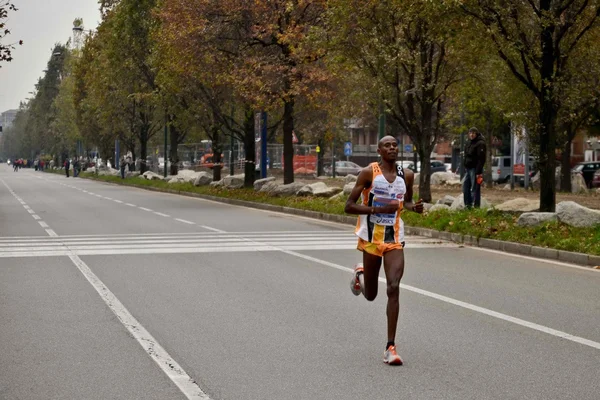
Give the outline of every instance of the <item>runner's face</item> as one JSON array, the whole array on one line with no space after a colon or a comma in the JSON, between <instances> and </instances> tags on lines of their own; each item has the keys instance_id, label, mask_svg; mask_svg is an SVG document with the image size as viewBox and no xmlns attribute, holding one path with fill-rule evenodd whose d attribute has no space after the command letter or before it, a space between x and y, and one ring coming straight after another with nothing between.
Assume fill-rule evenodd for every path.
<instances>
[{"instance_id":1,"label":"runner's face","mask_svg":"<svg viewBox=\"0 0 600 400\"><path fill-rule=\"evenodd\" d=\"M474 132L469 132L468 134L470 139L472 140L476 138L477 134Z\"/></svg>"},{"instance_id":2,"label":"runner's face","mask_svg":"<svg viewBox=\"0 0 600 400\"><path fill-rule=\"evenodd\" d=\"M398 151L398 145L395 139L392 138L385 140L380 144L379 151L383 160L394 161L397 159Z\"/></svg>"}]
</instances>

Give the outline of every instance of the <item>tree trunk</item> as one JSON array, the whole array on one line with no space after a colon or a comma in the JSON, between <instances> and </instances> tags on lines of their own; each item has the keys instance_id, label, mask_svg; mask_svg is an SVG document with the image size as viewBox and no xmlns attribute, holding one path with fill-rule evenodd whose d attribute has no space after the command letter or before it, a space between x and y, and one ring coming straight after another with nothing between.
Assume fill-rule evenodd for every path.
<instances>
[{"instance_id":1,"label":"tree trunk","mask_svg":"<svg viewBox=\"0 0 600 400\"><path fill-rule=\"evenodd\" d=\"M556 115L554 107L554 64L556 56L554 48L554 42L553 38L555 26L551 24L543 26L540 39L541 39L542 60L541 61L540 76L542 84L539 97L540 109L540 212L554 212L556 203L555 170L556 131L555 127ZM543 12L549 12L552 4L552 0L541 0L539 9Z\"/></svg>"},{"instance_id":2,"label":"tree trunk","mask_svg":"<svg viewBox=\"0 0 600 400\"><path fill-rule=\"evenodd\" d=\"M145 124L140 127L140 156L142 160L140 167L140 175L147 171L146 158L147 160L147 151L148 133L149 127Z\"/></svg>"},{"instance_id":3,"label":"tree trunk","mask_svg":"<svg viewBox=\"0 0 600 400\"><path fill-rule=\"evenodd\" d=\"M284 154L284 184L289 184L294 182L293 156L294 156L293 140L294 120L294 97L292 96L284 102L283 128Z\"/></svg>"},{"instance_id":4,"label":"tree trunk","mask_svg":"<svg viewBox=\"0 0 600 400\"><path fill-rule=\"evenodd\" d=\"M244 187L251 188L253 187L255 179L256 151L255 144L254 119L254 111L250 108L245 109L244 130L244 150L245 154L244 173Z\"/></svg>"},{"instance_id":5,"label":"tree trunk","mask_svg":"<svg viewBox=\"0 0 600 400\"><path fill-rule=\"evenodd\" d=\"M492 145L493 141L491 129L491 116L489 110L486 113L486 136L485 134L486 150L484 172L484 182L486 182L489 187L493 187L492 170Z\"/></svg>"},{"instance_id":6,"label":"tree trunk","mask_svg":"<svg viewBox=\"0 0 600 400\"><path fill-rule=\"evenodd\" d=\"M429 143L431 139L427 137L419 143L417 150L420 159L421 165L419 180L419 199L421 199L425 202L430 203L432 199L431 192L431 167L430 156L432 151L432 147ZM409 202L412 199L408 199Z\"/></svg>"},{"instance_id":7,"label":"tree trunk","mask_svg":"<svg viewBox=\"0 0 600 400\"><path fill-rule=\"evenodd\" d=\"M171 162L170 169L170 175L178 175L178 165L179 161L178 154L179 130L173 123L170 127L169 137L170 141L169 158ZM169 120L172 122L175 118L173 116L169 116Z\"/></svg>"},{"instance_id":8,"label":"tree trunk","mask_svg":"<svg viewBox=\"0 0 600 400\"><path fill-rule=\"evenodd\" d=\"M571 169L570 164L570 155L571 149L572 139L568 139L564 146L562 154L561 167L561 191L570 193L572 190ZM569 138L571 137L570 132L568 132Z\"/></svg>"},{"instance_id":9,"label":"tree trunk","mask_svg":"<svg viewBox=\"0 0 600 400\"><path fill-rule=\"evenodd\" d=\"M213 181L221 181L221 162L222 144L221 146L219 127L214 124L211 129L212 131L212 140L213 162Z\"/></svg>"}]
</instances>

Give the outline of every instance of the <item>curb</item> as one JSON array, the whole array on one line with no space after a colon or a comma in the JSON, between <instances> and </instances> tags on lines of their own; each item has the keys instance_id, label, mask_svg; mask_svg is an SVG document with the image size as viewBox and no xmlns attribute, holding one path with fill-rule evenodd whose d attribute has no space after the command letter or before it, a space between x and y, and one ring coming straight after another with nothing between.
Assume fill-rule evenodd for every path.
<instances>
[{"instance_id":1,"label":"curb","mask_svg":"<svg viewBox=\"0 0 600 400\"><path fill-rule=\"evenodd\" d=\"M437 238L473 247L478 247L537 258L560 261L594 269L600 269L600 256L540 247L536 246L485 238L480 238L468 235L405 225L405 233L411 235L417 235L432 238ZM351 216L330 214L293 208L213 196L168 189L159 188L133 184L119 184L91 178L84 178L111 185L126 186L147 190L209 200L228 204L284 213L351 225L356 225L356 216Z\"/></svg>"}]
</instances>

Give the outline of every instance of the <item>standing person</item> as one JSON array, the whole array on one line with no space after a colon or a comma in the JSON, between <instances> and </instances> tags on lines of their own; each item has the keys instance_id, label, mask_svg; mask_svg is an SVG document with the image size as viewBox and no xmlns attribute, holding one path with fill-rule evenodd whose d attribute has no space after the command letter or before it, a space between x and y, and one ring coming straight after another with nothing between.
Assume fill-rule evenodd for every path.
<instances>
[{"instance_id":1,"label":"standing person","mask_svg":"<svg viewBox=\"0 0 600 400\"><path fill-rule=\"evenodd\" d=\"M414 176L413 172L396 164L398 145L396 139L391 136L386 136L379 141L377 151L381 157L381 161L372 163L360 171L355 185L346 203L345 212L359 216L355 233L358 237L358 248L363 254L363 263L356 266L351 283L352 293L357 296L362 293L369 302L376 298L379 284L378 279L382 260L387 283L387 339L383 362L392 365L402 365L402 361L396 350L395 340L399 311L399 286L404 270L404 227L400 215L403 209L423 213L422 200L412 203Z\"/></svg>"},{"instance_id":2,"label":"standing person","mask_svg":"<svg viewBox=\"0 0 600 400\"><path fill-rule=\"evenodd\" d=\"M483 182L483 169L486 157L486 146L484 138L475 127L469 128L468 135L470 140L465 149L465 175L463 183L463 191L465 207L469 209L473 207L480 208L481 198L481 185Z\"/></svg>"},{"instance_id":3,"label":"standing person","mask_svg":"<svg viewBox=\"0 0 600 400\"><path fill-rule=\"evenodd\" d=\"M64 163L64 165L67 179L69 176L70 162L71 161L67 158Z\"/></svg>"}]
</instances>

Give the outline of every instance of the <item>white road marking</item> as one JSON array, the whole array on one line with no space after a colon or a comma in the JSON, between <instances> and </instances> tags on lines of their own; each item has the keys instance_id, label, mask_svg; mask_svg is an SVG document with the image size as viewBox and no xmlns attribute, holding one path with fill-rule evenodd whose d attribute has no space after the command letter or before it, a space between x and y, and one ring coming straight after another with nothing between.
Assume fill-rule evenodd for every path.
<instances>
[{"instance_id":1,"label":"white road marking","mask_svg":"<svg viewBox=\"0 0 600 400\"><path fill-rule=\"evenodd\" d=\"M201 227L208 230L215 232L222 233L226 233L225 231L210 227L202 225Z\"/></svg>"},{"instance_id":2,"label":"white road marking","mask_svg":"<svg viewBox=\"0 0 600 400\"><path fill-rule=\"evenodd\" d=\"M169 217L171 216L163 213L158 212L154 212L154 214L164 217Z\"/></svg>"},{"instance_id":3,"label":"white road marking","mask_svg":"<svg viewBox=\"0 0 600 400\"><path fill-rule=\"evenodd\" d=\"M210 400L209 396L203 392L195 382L155 339L131 314L118 299L78 256L73 254L68 256L98 293L102 299L124 326L162 370L175 384L186 397L188 399L203 399Z\"/></svg>"},{"instance_id":4,"label":"white road marking","mask_svg":"<svg viewBox=\"0 0 600 400\"><path fill-rule=\"evenodd\" d=\"M27 213L34 214L35 212L35 211L31 209L26 210L29 212Z\"/></svg>"},{"instance_id":5,"label":"white road marking","mask_svg":"<svg viewBox=\"0 0 600 400\"><path fill-rule=\"evenodd\" d=\"M31 208L27 205L24 205L24 208L28 210Z\"/></svg>"},{"instance_id":6,"label":"white road marking","mask_svg":"<svg viewBox=\"0 0 600 400\"><path fill-rule=\"evenodd\" d=\"M139 209L149 212L153 212L153 210L143 207L138 207Z\"/></svg>"},{"instance_id":7,"label":"white road marking","mask_svg":"<svg viewBox=\"0 0 600 400\"><path fill-rule=\"evenodd\" d=\"M35 220L39 220L42 218L36 214L33 214L32 216Z\"/></svg>"},{"instance_id":8,"label":"white road marking","mask_svg":"<svg viewBox=\"0 0 600 400\"><path fill-rule=\"evenodd\" d=\"M174 219L177 221L182 222L188 224L192 224L192 225L196 223L189 221L177 218Z\"/></svg>"},{"instance_id":9,"label":"white road marking","mask_svg":"<svg viewBox=\"0 0 600 400\"><path fill-rule=\"evenodd\" d=\"M591 347L600 350L600 343L541 325L491 310L482 307L418 288L409 285L401 284L401 288L416 293L467 309L528 328L554 336ZM291 255L337 269L348 272L353 273L353 269L313 257L292 251L282 250L282 252ZM385 278L379 278L379 282L386 283Z\"/></svg>"},{"instance_id":10,"label":"white road marking","mask_svg":"<svg viewBox=\"0 0 600 400\"><path fill-rule=\"evenodd\" d=\"M125 205L132 207L136 207L136 205L134 204L129 203L125 203Z\"/></svg>"},{"instance_id":11,"label":"white road marking","mask_svg":"<svg viewBox=\"0 0 600 400\"><path fill-rule=\"evenodd\" d=\"M55 231L54 231L51 229L45 229L45 231L50 235L48 236L54 237L58 237L58 236Z\"/></svg>"},{"instance_id":12,"label":"white road marking","mask_svg":"<svg viewBox=\"0 0 600 400\"><path fill-rule=\"evenodd\" d=\"M119 200L112 200L117 203L122 204L123 202Z\"/></svg>"}]
</instances>

